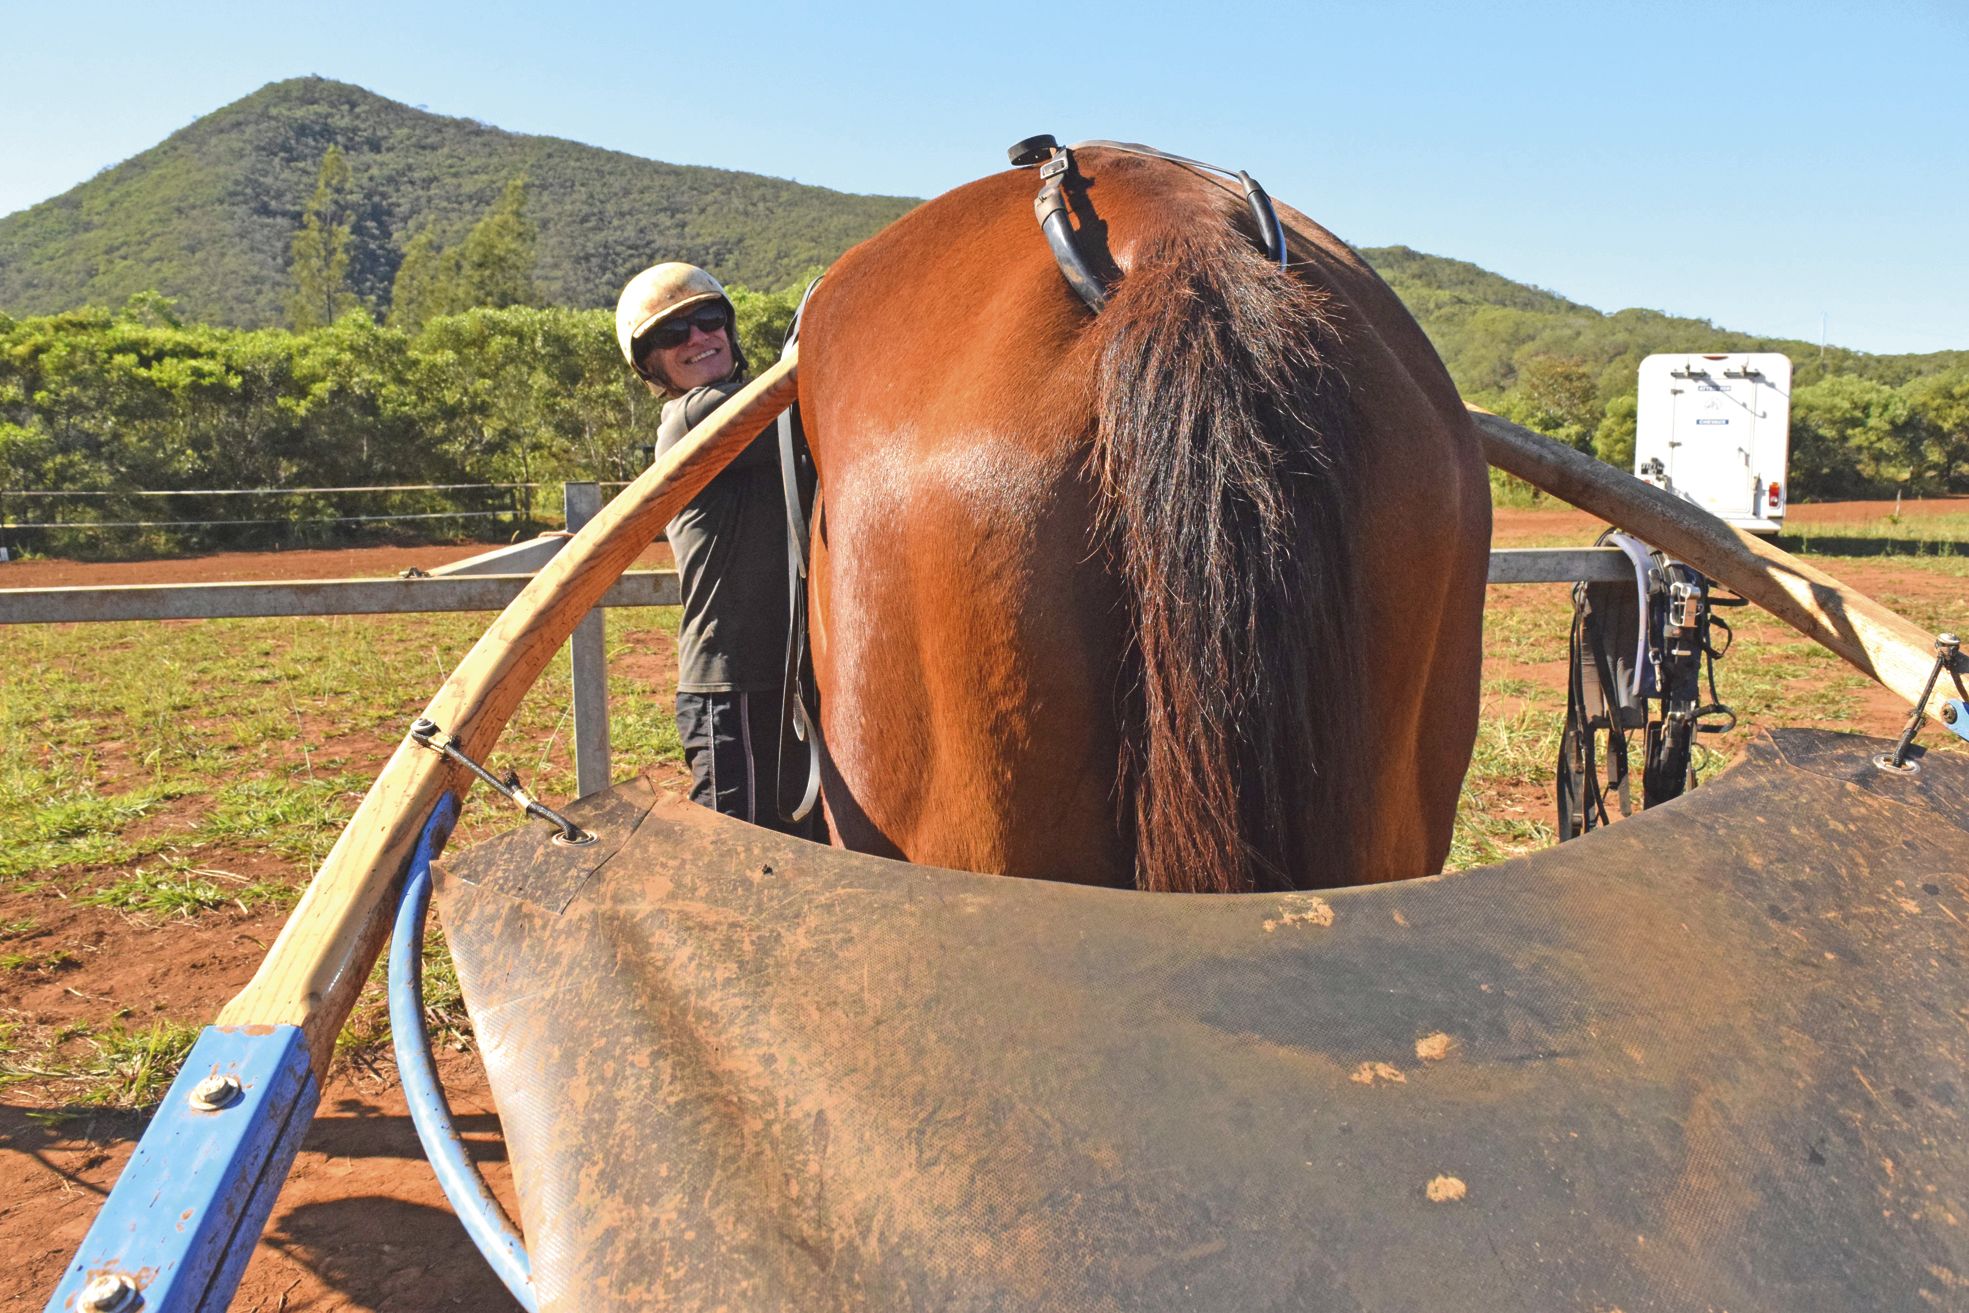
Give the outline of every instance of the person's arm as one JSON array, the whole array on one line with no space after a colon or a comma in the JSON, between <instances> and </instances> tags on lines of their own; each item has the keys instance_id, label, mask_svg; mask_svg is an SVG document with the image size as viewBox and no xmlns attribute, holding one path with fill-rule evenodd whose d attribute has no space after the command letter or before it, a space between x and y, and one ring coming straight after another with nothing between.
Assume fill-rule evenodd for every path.
<instances>
[{"instance_id":1,"label":"person's arm","mask_svg":"<svg viewBox=\"0 0 1969 1313\"><path fill-rule=\"evenodd\" d=\"M738 390L740 383L710 385L696 389L686 395L671 418L681 415L685 433L706 419L730 396ZM730 470L778 469L778 455L773 426L769 424L726 468ZM659 431L659 447L665 446L664 431Z\"/></svg>"}]
</instances>

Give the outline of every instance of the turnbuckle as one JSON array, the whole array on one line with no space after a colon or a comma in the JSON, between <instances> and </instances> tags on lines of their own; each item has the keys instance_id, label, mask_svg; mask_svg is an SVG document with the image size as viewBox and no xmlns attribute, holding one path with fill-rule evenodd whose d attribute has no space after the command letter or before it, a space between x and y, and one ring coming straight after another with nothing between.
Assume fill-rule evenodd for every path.
<instances>
[{"instance_id":1,"label":"turnbuckle","mask_svg":"<svg viewBox=\"0 0 1969 1313\"><path fill-rule=\"evenodd\" d=\"M456 739L428 718L418 717L410 727L410 736L415 742L461 764L528 815L553 825L560 831L554 838L554 842L569 845L581 845L595 842L595 834L583 830L568 818L531 796L524 788L516 772L509 770L503 782L461 750Z\"/></svg>"},{"instance_id":2,"label":"turnbuckle","mask_svg":"<svg viewBox=\"0 0 1969 1313\"><path fill-rule=\"evenodd\" d=\"M1926 717L1925 709L1941 674L1946 669L1962 699L1947 700L1941 709L1941 720L1959 736L1969 740L1969 695L1958 667L1960 640L1954 633L1937 634L1934 642L1936 657L1920 696L1912 707L1908 720L1891 754L1877 754L1871 759L1876 767L1899 773L1914 773L1919 771L1919 764L1906 759L1915 736Z\"/></svg>"}]
</instances>

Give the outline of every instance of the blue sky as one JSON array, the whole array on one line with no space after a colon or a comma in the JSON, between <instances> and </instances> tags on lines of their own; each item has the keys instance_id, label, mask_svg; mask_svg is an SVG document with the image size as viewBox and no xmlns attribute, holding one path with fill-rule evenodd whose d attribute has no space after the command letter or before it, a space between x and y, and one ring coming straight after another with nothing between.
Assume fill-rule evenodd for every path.
<instances>
[{"instance_id":1,"label":"blue sky","mask_svg":"<svg viewBox=\"0 0 1969 1313\"><path fill-rule=\"evenodd\" d=\"M955 6L749 3L733 6L538 4L68 4L0 2L0 214L49 198L272 79L319 73L433 110L669 160L757 171L848 190L930 195L1002 166L1004 146L1030 133L1140 140L1252 172L1269 188L1360 246L1398 243L1470 261L1606 310L1636 305L1711 318L1723 327L1817 339L1884 353L1969 347L1969 7L1960 0L1857 4L1292 6L1241 3Z\"/></svg>"}]
</instances>

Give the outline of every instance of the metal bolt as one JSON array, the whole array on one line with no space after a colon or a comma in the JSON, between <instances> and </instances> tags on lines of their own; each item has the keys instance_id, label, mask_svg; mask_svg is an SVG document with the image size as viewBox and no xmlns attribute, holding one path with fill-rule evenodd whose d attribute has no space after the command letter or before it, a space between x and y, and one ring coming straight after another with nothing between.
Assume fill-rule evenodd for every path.
<instances>
[{"instance_id":1,"label":"metal bolt","mask_svg":"<svg viewBox=\"0 0 1969 1313\"><path fill-rule=\"evenodd\" d=\"M87 1283L80 1294L78 1307L85 1313L121 1313L138 1308L142 1301L140 1293L128 1277L121 1274L108 1273L96 1276Z\"/></svg>"},{"instance_id":2,"label":"metal bolt","mask_svg":"<svg viewBox=\"0 0 1969 1313\"><path fill-rule=\"evenodd\" d=\"M223 1109L238 1100L244 1091L240 1082L233 1074L207 1076L196 1085L189 1096L191 1106L200 1110L213 1111Z\"/></svg>"},{"instance_id":3,"label":"metal bolt","mask_svg":"<svg viewBox=\"0 0 1969 1313\"><path fill-rule=\"evenodd\" d=\"M1958 705L1955 701L1944 702L1940 712L1941 718L1946 724L1953 725L1958 720Z\"/></svg>"}]
</instances>

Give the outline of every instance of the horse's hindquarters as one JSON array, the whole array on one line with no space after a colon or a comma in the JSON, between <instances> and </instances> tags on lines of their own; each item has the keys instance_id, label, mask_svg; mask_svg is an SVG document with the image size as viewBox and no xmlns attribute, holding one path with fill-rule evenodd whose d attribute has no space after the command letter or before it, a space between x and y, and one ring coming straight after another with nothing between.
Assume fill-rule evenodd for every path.
<instances>
[{"instance_id":1,"label":"horse's hindquarters","mask_svg":"<svg viewBox=\"0 0 1969 1313\"><path fill-rule=\"evenodd\" d=\"M1489 487L1471 433L1441 366L1391 293L1336 240L1294 231L1291 276L1250 250L1237 197L1171 166L1088 151L1091 181L1075 221L1085 241L1104 242L1119 283L1098 318L1073 297L1031 219L1031 174L1001 174L924 205L845 257L815 294L803 335L802 402L824 491L813 586L816 671L829 764L824 794L837 837L849 847L977 870L1203 891L1425 874L1446 855L1457 789L1474 733Z\"/></svg>"},{"instance_id":2,"label":"horse's hindquarters","mask_svg":"<svg viewBox=\"0 0 1969 1313\"><path fill-rule=\"evenodd\" d=\"M824 793L834 834L847 847L966 869L1098 883L1128 883L1132 871L1116 825L1115 778L1119 750L1110 709L1121 644L1112 585L1089 561L1089 531L1075 501L1057 492L1074 478L1005 443L988 441L902 458L899 443L875 442L832 453L823 532L815 557L815 660L828 765Z\"/></svg>"}]
</instances>

